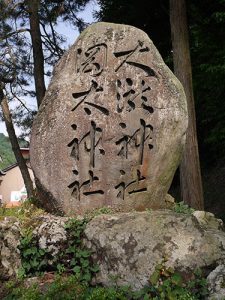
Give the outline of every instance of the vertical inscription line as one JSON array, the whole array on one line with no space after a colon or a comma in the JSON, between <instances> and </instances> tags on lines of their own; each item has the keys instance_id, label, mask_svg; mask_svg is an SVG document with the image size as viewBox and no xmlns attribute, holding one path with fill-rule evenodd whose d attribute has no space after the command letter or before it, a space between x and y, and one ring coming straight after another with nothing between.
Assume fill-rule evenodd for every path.
<instances>
[{"instance_id":1,"label":"vertical inscription line","mask_svg":"<svg viewBox=\"0 0 225 300\"><path fill-rule=\"evenodd\" d=\"M94 121L91 121L90 138L91 143L90 150L90 166L94 168L95 166L95 137L96 125Z\"/></svg>"}]
</instances>

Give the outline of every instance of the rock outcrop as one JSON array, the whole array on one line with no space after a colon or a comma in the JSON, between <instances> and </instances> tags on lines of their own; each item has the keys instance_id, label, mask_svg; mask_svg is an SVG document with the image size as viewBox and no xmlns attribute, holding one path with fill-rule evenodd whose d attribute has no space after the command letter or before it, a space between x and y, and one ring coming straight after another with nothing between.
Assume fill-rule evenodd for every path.
<instances>
[{"instance_id":1,"label":"rock outcrop","mask_svg":"<svg viewBox=\"0 0 225 300\"><path fill-rule=\"evenodd\" d=\"M36 226L33 231L33 236L38 242L39 248L45 250L49 253L49 257L53 257L59 253L61 249L65 244L67 240L67 234L65 228L66 221L69 220L66 218L58 217L50 215L39 216L39 224L41 225ZM50 265L52 263L50 259L49 261Z\"/></svg>"},{"instance_id":2,"label":"rock outcrop","mask_svg":"<svg viewBox=\"0 0 225 300\"><path fill-rule=\"evenodd\" d=\"M134 289L138 289L148 284L150 275L154 272L156 266L165 260L167 266L190 276L195 268L210 269L225 259L225 233L209 226L202 226L193 215L177 214L170 211L151 211L149 212L108 215L102 215L95 218L88 224L85 231L86 237L85 245L94 252L93 256L94 260L100 267L100 271L97 275L96 282L106 285L113 284L112 278L116 278L117 285L131 285Z\"/></svg>"},{"instance_id":3,"label":"rock outcrop","mask_svg":"<svg viewBox=\"0 0 225 300\"><path fill-rule=\"evenodd\" d=\"M12 217L7 217L2 221L0 221L0 280L6 280L12 278L16 276L19 268L21 266L20 253L18 247L20 244L20 237L21 239L20 230L20 223L16 218Z\"/></svg>"},{"instance_id":4,"label":"rock outcrop","mask_svg":"<svg viewBox=\"0 0 225 300\"><path fill-rule=\"evenodd\" d=\"M225 265L220 265L216 267L216 269L211 272L207 278L209 292L210 294L208 298L208 300L224 300L225 298Z\"/></svg>"},{"instance_id":5,"label":"rock outcrop","mask_svg":"<svg viewBox=\"0 0 225 300\"><path fill-rule=\"evenodd\" d=\"M193 269L199 268L209 274L208 279L210 297L223 295L224 291L225 233L222 229L222 221L217 219L211 214L203 212L195 212L191 215L178 213L168 210L160 210L156 211L134 212L109 215L100 215L92 219L86 226L83 242L85 246L91 249L93 262L98 264L100 269L93 281L108 286L115 284L122 285L129 285L134 289L139 289L148 284L150 276L154 273L156 266L163 262L166 267L172 267L175 271L179 271L187 278L192 278ZM64 224L70 219L48 215L36 216L33 222L33 236L39 248L45 250L50 258L48 262L49 266L53 264L54 258L65 251L66 241L70 238ZM21 237L21 227L19 221L14 218L7 218L0 222L1 233L0 238L0 280L6 280L15 277L21 265L19 246ZM201 220L207 220L206 216L211 220L207 223Z\"/></svg>"}]
</instances>

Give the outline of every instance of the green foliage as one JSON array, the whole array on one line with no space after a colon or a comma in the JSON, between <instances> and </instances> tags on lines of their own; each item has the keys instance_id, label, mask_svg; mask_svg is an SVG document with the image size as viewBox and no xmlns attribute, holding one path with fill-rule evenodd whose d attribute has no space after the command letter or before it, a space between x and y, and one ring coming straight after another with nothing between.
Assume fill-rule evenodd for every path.
<instances>
[{"instance_id":1,"label":"green foliage","mask_svg":"<svg viewBox=\"0 0 225 300\"><path fill-rule=\"evenodd\" d=\"M191 0L187 1L187 9L190 40L190 48L192 61L193 81L196 111L196 116L200 155L202 164L206 168L211 164L221 158L225 158L225 104L224 100L225 88L224 82L225 70L224 56L225 56L225 0ZM145 31L153 41L168 66L172 69L172 64L169 11L169 1L143 0L138 1L132 0L128 1L118 0L111 1L105 0L98 0L101 9L95 14L98 20L102 21L132 25Z\"/></svg>"},{"instance_id":2,"label":"green foliage","mask_svg":"<svg viewBox=\"0 0 225 300\"><path fill-rule=\"evenodd\" d=\"M39 248L38 243L33 237L32 232L28 231L26 235L22 237L19 248L21 255L21 257L22 267L19 269L18 276L22 278L26 275L33 275L38 276L42 274L46 269L48 265L48 262L47 251Z\"/></svg>"},{"instance_id":3,"label":"green foliage","mask_svg":"<svg viewBox=\"0 0 225 300\"><path fill-rule=\"evenodd\" d=\"M44 299L39 296L41 296L39 291L37 285L35 285L29 288L21 287L14 287L11 293L3 298L5 300L14 300L18 299L23 300L39 300Z\"/></svg>"},{"instance_id":4,"label":"green foliage","mask_svg":"<svg viewBox=\"0 0 225 300\"><path fill-rule=\"evenodd\" d=\"M190 207L182 201L181 202L175 203L174 207L173 208L174 211L178 213L191 214L194 212L194 209Z\"/></svg>"},{"instance_id":5,"label":"green foliage","mask_svg":"<svg viewBox=\"0 0 225 300\"><path fill-rule=\"evenodd\" d=\"M40 249L37 239L32 234L32 230L26 228L19 248L21 253L22 267L19 272L20 279L27 276L39 276L47 272L51 271L54 277L53 281L44 281L44 277L39 277L37 284L29 288L25 287L22 281L15 285L10 284L10 288L7 295L1 298L7 300L21 299L22 300L41 300L62 299L71 300L75 299L84 300L112 300L116 299L121 300L146 300L150 299L157 300L203 300L208 294L206 281L199 270L193 273L193 276L186 282L180 274L172 269L165 266L166 261L164 261L156 267L155 271L150 277L148 285L142 289L137 291L132 291L130 286L118 287L117 282L118 278L114 277L114 287L107 287L91 286L90 283L93 276L98 271L98 267L93 265L90 258L91 252L82 245L83 232L87 223L87 219L78 220L76 219L70 219L65 226L67 233L67 242L63 245L61 253L53 257L51 253L44 249ZM49 265L49 260L53 262Z\"/></svg>"},{"instance_id":6,"label":"green foliage","mask_svg":"<svg viewBox=\"0 0 225 300\"><path fill-rule=\"evenodd\" d=\"M27 288L21 283L17 286L14 286L11 293L7 295L2 299L6 300L53 300L51 299L58 300L72 300L72 299L76 300L80 299L81 300L85 300L85 292L86 286L78 283L75 276L64 277L66 276L57 276L53 282L49 283L43 283L44 289L40 289L37 284L32 285L31 287Z\"/></svg>"},{"instance_id":7,"label":"green foliage","mask_svg":"<svg viewBox=\"0 0 225 300\"><path fill-rule=\"evenodd\" d=\"M116 0L112 1L104 0L97 0L100 7L99 11L95 13L96 18L101 21L117 23L132 25L143 30L148 34L160 51L164 58L168 57L171 52L170 45L170 34L169 7L169 1L145 0L138 0L140 1L132 0L127 1L121 0Z\"/></svg>"},{"instance_id":8,"label":"green foliage","mask_svg":"<svg viewBox=\"0 0 225 300\"><path fill-rule=\"evenodd\" d=\"M206 278L204 278L201 270L200 269L196 269L194 272L194 279L189 281L187 284L187 288L198 298L196 299L205 299L208 294L207 283L207 282Z\"/></svg>"},{"instance_id":9,"label":"green foliage","mask_svg":"<svg viewBox=\"0 0 225 300\"><path fill-rule=\"evenodd\" d=\"M91 219L99 215L106 214L111 214L116 213L116 210L110 207L100 207L102 208L95 209L86 213L85 215L86 219Z\"/></svg>"},{"instance_id":10,"label":"green foliage","mask_svg":"<svg viewBox=\"0 0 225 300\"><path fill-rule=\"evenodd\" d=\"M182 277L178 272L174 272L173 268L165 268L165 261L157 266L156 267L155 272L151 275L150 280L151 287L149 288L151 297L153 297L149 299L172 300L176 299L179 300L183 300L187 299L191 300L204 299L208 294L206 279L202 277L202 274L200 270L196 270L193 274L193 279L189 280L188 282L184 281Z\"/></svg>"},{"instance_id":11,"label":"green foliage","mask_svg":"<svg viewBox=\"0 0 225 300\"><path fill-rule=\"evenodd\" d=\"M107 214L112 214L113 213L113 209L109 207L101 207L103 208L99 208L99 209L95 211L95 215L98 216L96 215Z\"/></svg>"},{"instance_id":12,"label":"green foliage","mask_svg":"<svg viewBox=\"0 0 225 300\"><path fill-rule=\"evenodd\" d=\"M225 157L225 130L225 105L223 100L225 91L224 81L225 71L224 57L225 53L225 42L224 38L225 30L225 2L220 0L193 0L189 2L189 14L190 36L192 60L194 89L196 102L197 123L200 152L204 167L208 168L210 162L211 164L221 158Z\"/></svg>"},{"instance_id":13,"label":"green foliage","mask_svg":"<svg viewBox=\"0 0 225 300\"><path fill-rule=\"evenodd\" d=\"M2 133L0 133L0 155L2 159L2 163L0 160L0 169L3 169L8 166L15 163L16 161L14 154L12 150L11 144L9 138L7 137ZM21 139L19 142L20 147L25 147L27 146L27 142L26 141Z\"/></svg>"},{"instance_id":14,"label":"green foliage","mask_svg":"<svg viewBox=\"0 0 225 300\"><path fill-rule=\"evenodd\" d=\"M5 218L3 217L8 217L8 216L12 217L16 217L20 216L19 209L18 207L8 208L7 208L4 206L0 206L0 220L3 219Z\"/></svg>"},{"instance_id":15,"label":"green foliage","mask_svg":"<svg viewBox=\"0 0 225 300\"><path fill-rule=\"evenodd\" d=\"M62 21L70 25L75 29L83 30L87 25L79 14L90 0L82 0L76 1L70 0L44 1L40 1L37 10L38 17L37 20L39 24L35 24L36 28L42 27L41 37L43 53L38 53L38 56L31 55L32 51L35 47L34 39L28 34L30 23L35 18L34 14L29 15L30 10L29 6L36 6L32 1L6 1L0 0L0 45L1 49L0 58L0 82L7 83L4 87L6 91L7 99L14 102L12 113L12 117L16 125L22 129L21 137L29 135L33 118L36 113L35 105L36 101L31 100L37 96L33 88L34 74L37 75L33 69L34 61L43 55L44 59L44 71L38 74L38 78L51 75L52 66L57 62L64 52L65 42L65 36L57 32L57 24ZM2 117L1 110L0 112L0 120ZM27 107L27 99L29 99ZM38 36L34 38L37 40Z\"/></svg>"},{"instance_id":16,"label":"green foliage","mask_svg":"<svg viewBox=\"0 0 225 300\"><path fill-rule=\"evenodd\" d=\"M148 300L152 299L155 300L202 300L206 298L208 294L206 286L206 280L202 278L202 274L198 271L193 275L193 280L189 280L186 284L181 275L175 272L171 269L166 269L164 263L156 267L155 273L151 276L149 285L142 289L137 291L132 291L131 286L100 287L98 286L92 287L86 283L80 282L75 275L69 276L61 275L63 276L56 276L53 282L49 283L49 281L45 282L41 278L41 285L36 284L27 289L22 283L13 286L11 283L10 287L11 293L1 299L6 300L12 300L16 299L23 300L73 300Z\"/></svg>"},{"instance_id":17,"label":"green foliage","mask_svg":"<svg viewBox=\"0 0 225 300\"><path fill-rule=\"evenodd\" d=\"M122 300L133 299L129 297L128 288L109 288L98 287L91 290L90 295L87 296L87 300L116 300L114 299Z\"/></svg>"},{"instance_id":18,"label":"green foliage","mask_svg":"<svg viewBox=\"0 0 225 300\"><path fill-rule=\"evenodd\" d=\"M65 228L67 232L67 239L68 239L67 243L66 248L60 255L60 262L66 270L72 270L78 279L83 282L90 282L92 277L94 273L98 272L98 267L92 264L90 259L91 251L86 249L82 244L83 233L87 223L87 219L80 220L74 219L70 219L67 223Z\"/></svg>"},{"instance_id":19,"label":"green foliage","mask_svg":"<svg viewBox=\"0 0 225 300\"><path fill-rule=\"evenodd\" d=\"M67 241L61 246L63 250L59 254L54 256L46 249L40 249L37 238L32 234L32 230L26 229L20 243L19 250L20 248L22 265L19 271L19 277L34 276L32 275L39 276L45 272L54 271L60 274L67 273L65 272L73 273L80 282L90 282L93 275L98 271L98 267L92 264L90 257L92 253L84 247L82 243L82 237L87 221L86 219L80 220L74 219L70 219L66 224L65 228L67 232Z\"/></svg>"},{"instance_id":20,"label":"green foliage","mask_svg":"<svg viewBox=\"0 0 225 300\"><path fill-rule=\"evenodd\" d=\"M12 150L10 142L8 137L4 136L4 134L0 133L0 155L2 159L2 162L0 162L0 169L2 169L16 162L15 157Z\"/></svg>"},{"instance_id":21,"label":"green foliage","mask_svg":"<svg viewBox=\"0 0 225 300\"><path fill-rule=\"evenodd\" d=\"M27 200L23 202L21 206L18 207L6 208L4 205L0 207L0 220L4 218L5 217L15 217L19 219L22 223L23 228L24 227L28 227L26 225L30 223L31 219L33 224L33 218L41 214L42 214L46 213L41 209L38 208L33 204L34 200L32 199L27 199Z\"/></svg>"}]
</instances>

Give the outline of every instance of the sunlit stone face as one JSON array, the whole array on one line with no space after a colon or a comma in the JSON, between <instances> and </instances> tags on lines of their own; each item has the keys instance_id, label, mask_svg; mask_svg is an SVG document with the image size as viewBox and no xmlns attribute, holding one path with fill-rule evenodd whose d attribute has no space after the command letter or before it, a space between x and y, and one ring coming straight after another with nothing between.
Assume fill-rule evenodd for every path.
<instances>
[{"instance_id":1,"label":"sunlit stone face","mask_svg":"<svg viewBox=\"0 0 225 300\"><path fill-rule=\"evenodd\" d=\"M153 44L144 32L129 26L105 23L97 23L84 31L73 46L63 57L55 69L54 75L40 110L33 127L31 147L31 161L37 181L41 202L50 210L81 213L99 207L110 206L125 210L165 207L164 199L179 161L187 125L187 117L185 97L181 85L165 65ZM48 196L48 200L43 200Z\"/></svg>"}]
</instances>

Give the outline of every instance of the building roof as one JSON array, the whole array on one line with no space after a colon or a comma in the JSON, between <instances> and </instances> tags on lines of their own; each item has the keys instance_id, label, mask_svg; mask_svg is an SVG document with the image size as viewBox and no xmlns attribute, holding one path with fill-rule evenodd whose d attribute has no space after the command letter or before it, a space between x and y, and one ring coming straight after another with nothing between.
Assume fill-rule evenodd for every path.
<instances>
[{"instance_id":1,"label":"building roof","mask_svg":"<svg viewBox=\"0 0 225 300\"><path fill-rule=\"evenodd\" d=\"M17 165L18 167L18 163L13 163L15 164L12 164L3 169L2 172L5 173L10 170L16 167Z\"/></svg>"},{"instance_id":2,"label":"building roof","mask_svg":"<svg viewBox=\"0 0 225 300\"><path fill-rule=\"evenodd\" d=\"M15 163L13 164L9 166L8 166L2 170L0 172L3 172L1 173L3 174L0 173L0 175L4 175L6 175L6 171L7 172L12 169L18 166L18 163ZM26 163L28 168L31 169L29 162Z\"/></svg>"},{"instance_id":3,"label":"building roof","mask_svg":"<svg viewBox=\"0 0 225 300\"><path fill-rule=\"evenodd\" d=\"M0 171L0 176L5 175L6 175L6 172L18 166L18 163L13 163L15 164L12 164L8 166L1 170ZM29 148L20 148L21 152L22 154L22 152L26 152L29 153ZM28 168L30 168L29 164L27 164ZM24 159L27 160L27 158Z\"/></svg>"},{"instance_id":4,"label":"building roof","mask_svg":"<svg viewBox=\"0 0 225 300\"><path fill-rule=\"evenodd\" d=\"M7 174L1 170L0 171L0 176L3 176Z\"/></svg>"}]
</instances>

